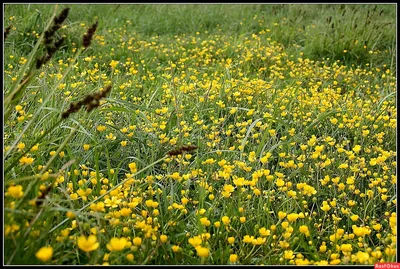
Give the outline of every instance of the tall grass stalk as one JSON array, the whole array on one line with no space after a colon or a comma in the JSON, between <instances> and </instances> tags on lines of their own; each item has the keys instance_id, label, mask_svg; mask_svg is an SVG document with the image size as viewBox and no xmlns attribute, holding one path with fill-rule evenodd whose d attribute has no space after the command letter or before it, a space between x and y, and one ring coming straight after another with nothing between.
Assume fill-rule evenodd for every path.
<instances>
[{"instance_id":1,"label":"tall grass stalk","mask_svg":"<svg viewBox=\"0 0 400 269\"><path fill-rule=\"evenodd\" d=\"M24 82L20 87L20 84L26 71L27 71L28 67L33 68L33 63L32 61L37 51L43 40L45 33L50 27L56 15L56 10L57 12L58 5L55 5L53 14L49 20L43 31L31 52L29 58L20 71L16 81L4 100L3 103L6 109L5 118L6 119L8 118L12 108L12 107L9 106L14 102L13 97L17 94L27 85L29 81L34 75L33 73L29 74L29 79ZM30 70L30 72L36 72L36 70L34 71Z\"/></svg>"}]
</instances>

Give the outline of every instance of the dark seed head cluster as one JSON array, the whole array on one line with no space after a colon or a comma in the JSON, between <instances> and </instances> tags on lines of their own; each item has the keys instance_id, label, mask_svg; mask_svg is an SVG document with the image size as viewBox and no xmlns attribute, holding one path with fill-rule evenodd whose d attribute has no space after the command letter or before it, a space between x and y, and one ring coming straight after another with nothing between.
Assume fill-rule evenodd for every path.
<instances>
[{"instance_id":1,"label":"dark seed head cluster","mask_svg":"<svg viewBox=\"0 0 400 269\"><path fill-rule=\"evenodd\" d=\"M105 97L109 93L111 89L111 85L108 85L99 92L92 94L87 95L86 97L76 103L71 103L70 106L68 110L62 113L62 118L65 119L69 117L69 115L76 112L84 105L86 106L86 110L89 112L100 105L100 100Z\"/></svg>"},{"instance_id":2,"label":"dark seed head cluster","mask_svg":"<svg viewBox=\"0 0 400 269\"><path fill-rule=\"evenodd\" d=\"M95 22L88 30L83 37L83 45L85 48L89 47L93 38L93 36L96 30L98 25L98 21Z\"/></svg>"},{"instance_id":3,"label":"dark seed head cluster","mask_svg":"<svg viewBox=\"0 0 400 269\"><path fill-rule=\"evenodd\" d=\"M54 18L52 27L44 33L44 42L46 50L46 54L44 56L36 58L36 68L38 69L44 64L48 62L56 51L60 48L64 40L64 38L62 37L56 41L54 41L54 37L57 30L61 29L61 24L65 21L69 13L70 8L66 8L62 10L62 11L59 15Z\"/></svg>"}]
</instances>

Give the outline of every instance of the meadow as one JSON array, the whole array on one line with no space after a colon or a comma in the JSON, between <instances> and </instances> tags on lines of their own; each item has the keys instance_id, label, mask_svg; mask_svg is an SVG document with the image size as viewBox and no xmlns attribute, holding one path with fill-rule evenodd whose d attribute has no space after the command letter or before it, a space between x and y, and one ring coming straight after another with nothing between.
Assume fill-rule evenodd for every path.
<instances>
[{"instance_id":1,"label":"meadow","mask_svg":"<svg viewBox=\"0 0 400 269\"><path fill-rule=\"evenodd\" d=\"M210 265L369 265L379 262L395 262L397 249L396 174L396 5L338 4L333 5L289 4L228 5L96 4L41 5L35 4L6 4L4 8L3 158L4 172L4 264L91 265Z\"/></svg>"}]
</instances>

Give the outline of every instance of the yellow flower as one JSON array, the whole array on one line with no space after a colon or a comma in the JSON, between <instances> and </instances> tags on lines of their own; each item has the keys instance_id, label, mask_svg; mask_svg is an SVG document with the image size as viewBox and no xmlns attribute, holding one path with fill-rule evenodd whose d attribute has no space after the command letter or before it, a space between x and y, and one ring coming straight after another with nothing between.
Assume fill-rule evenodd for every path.
<instances>
[{"instance_id":1,"label":"yellow flower","mask_svg":"<svg viewBox=\"0 0 400 269\"><path fill-rule=\"evenodd\" d=\"M353 225L352 228L354 234L359 237L365 237L363 236L368 235L372 232L371 231L369 228L365 227L359 227L355 225Z\"/></svg>"},{"instance_id":2,"label":"yellow flower","mask_svg":"<svg viewBox=\"0 0 400 269\"><path fill-rule=\"evenodd\" d=\"M188 242L195 248L199 247L201 245L202 241L200 237L198 236L194 236L196 237L189 238Z\"/></svg>"},{"instance_id":3,"label":"yellow flower","mask_svg":"<svg viewBox=\"0 0 400 269\"><path fill-rule=\"evenodd\" d=\"M100 125L98 125L97 128L98 131L101 132L105 131L106 130L106 126Z\"/></svg>"},{"instance_id":4,"label":"yellow flower","mask_svg":"<svg viewBox=\"0 0 400 269\"><path fill-rule=\"evenodd\" d=\"M281 223L281 226L285 229L289 227L289 223L286 221L285 221Z\"/></svg>"},{"instance_id":5,"label":"yellow flower","mask_svg":"<svg viewBox=\"0 0 400 269\"><path fill-rule=\"evenodd\" d=\"M349 206L353 206L357 203L353 200L349 200L348 203Z\"/></svg>"},{"instance_id":6,"label":"yellow flower","mask_svg":"<svg viewBox=\"0 0 400 269\"><path fill-rule=\"evenodd\" d=\"M356 153L360 152L361 148L361 146L359 145L355 145L352 150Z\"/></svg>"},{"instance_id":7,"label":"yellow flower","mask_svg":"<svg viewBox=\"0 0 400 269\"><path fill-rule=\"evenodd\" d=\"M204 258L209 256L209 249L204 247L198 247L196 248L197 254L198 256Z\"/></svg>"},{"instance_id":8,"label":"yellow flower","mask_svg":"<svg viewBox=\"0 0 400 269\"><path fill-rule=\"evenodd\" d=\"M327 202L325 201L323 201L323 205L322 205L321 209L326 212L330 210L331 208Z\"/></svg>"},{"instance_id":9,"label":"yellow flower","mask_svg":"<svg viewBox=\"0 0 400 269\"><path fill-rule=\"evenodd\" d=\"M330 263L330 265L337 265L341 263L341 259L333 259Z\"/></svg>"},{"instance_id":10,"label":"yellow flower","mask_svg":"<svg viewBox=\"0 0 400 269\"><path fill-rule=\"evenodd\" d=\"M74 219L75 218L75 214L71 211L68 211L66 214L69 219Z\"/></svg>"},{"instance_id":11,"label":"yellow flower","mask_svg":"<svg viewBox=\"0 0 400 269\"><path fill-rule=\"evenodd\" d=\"M269 151L264 157L260 158L261 163L263 164L267 163L269 159L272 155Z\"/></svg>"},{"instance_id":12,"label":"yellow flower","mask_svg":"<svg viewBox=\"0 0 400 269\"><path fill-rule=\"evenodd\" d=\"M126 255L126 259L130 261L133 261L134 259L134 255L130 253Z\"/></svg>"},{"instance_id":13,"label":"yellow flower","mask_svg":"<svg viewBox=\"0 0 400 269\"><path fill-rule=\"evenodd\" d=\"M19 161L21 165L30 164L32 164L34 160L34 158L30 157L23 156Z\"/></svg>"},{"instance_id":14,"label":"yellow flower","mask_svg":"<svg viewBox=\"0 0 400 269\"><path fill-rule=\"evenodd\" d=\"M126 217L130 216L132 212L133 211L129 208L122 208L120 211L121 216Z\"/></svg>"},{"instance_id":15,"label":"yellow flower","mask_svg":"<svg viewBox=\"0 0 400 269\"><path fill-rule=\"evenodd\" d=\"M235 263L237 261L238 257L238 255L236 254L231 254L229 258L229 260L231 263Z\"/></svg>"},{"instance_id":16,"label":"yellow flower","mask_svg":"<svg viewBox=\"0 0 400 269\"><path fill-rule=\"evenodd\" d=\"M105 201L105 205L108 207L110 207L114 208L118 207L118 206L121 201L121 199L116 198L118 197L113 196L110 200L108 197Z\"/></svg>"},{"instance_id":17,"label":"yellow flower","mask_svg":"<svg viewBox=\"0 0 400 269\"><path fill-rule=\"evenodd\" d=\"M21 150L25 148L25 143L20 142L17 146L18 149Z\"/></svg>"},{"instance_id":18,"label":"yellow flower","mask_svg":"<svg viewBox=\"0 0 400 269\"><path fill-rule=\"evenodd\" d=\"M337 233L333 234L329 236L330 241L335 242L341 238L341 237L342 236Z\"/></svg>"},{"instance_id":19,"label":"yellow flower","mask_svg":"<svg viewBox=\"0 0 400 269\"><path fill-rule=\"evenodd\" d=\"M39 148L39 144L37 144L33 146L30 151L33 152L38 150Z\"/></svg>"},{"instance_id":20,"label":"yellow flower","mask_svg":"<svg viewBox=\"0 0 400 269\"><path fill-rule=\"evenodd\" d=\"M112 60L109 65L114 69L117 65L118 65L119 61Z\"/></svg>"},{"instance_id":21,"label":"yellow flower","mask_svg":"<svg viewBox=\"0 0 400 269\"><path fill-rule=\"evenodd\" d=\"M124 249L127 244L128 243L126 238L122 237L123 238L119 238L113 237L107 245L108 246L106 246L109 251L120 251Z\"/></svg>"},{"instance_id":22,"label":"yellow flower","mask_svg":"<svg viewBox=\"0 0 400 269\"><path fill-rule=\"evenodd\" d=\"M227 240L229 244L233 244L235 240L235 238L233 237L228 237L228 239Z\"/></svg>"},{"instance_id":23,"label":"yellow flower","mask_svg":"<svg viewBox=\"0 0 400 269\"><path fill-rule=\"evenodd\" d=\"M256 153L253 151L249 153L248 159L250 162L254 162L256 157Z\"/></svg>"},{"instance_id":24,"label":"yellow flower","mask_svg":"<svg viewBox=\"0 0 400 269\"><path fill-rule=\"evenodd\" d=\"M94 203L90 205L90 209L91 209L96 212L104 212L105 210L104 205L105 207L104 202L100 202L98 203Z\"/></svg>"},{"instance_id":25,"label":"yellow flower","mask_svg":"<svg viewBox=\"0 0 400 269\"><path fill-rule=\"evenodd\" d=\"M307 236L308 236L310 235L308 227L306 225L302 225L299 227L299 231Z\"/></svg>"},{"instance_id":26,"label":"yellow flower","mask_svg":"<svg viewBox=\"0 0 400 269\"><path fill-rule=\"evenodd\" d=\"M206 218L208 217L202 217L204 218L200 218L200 223L205 226L210 226L211 222Z\"/></svg>"},{"instance_id":27,"label":"yellow flower","mask_svg":"<svg viewBox=\"0 0 400 269\"><path fill-rule=\"evenodd\" d=\"M340 169L344 169L348 168L348 164L346 163L342 163L344 164L341 164L337 167Z\"/></svg>"},{"instance_id":28,"label":"yellow flower","mask_svg":"<svg viewBox=\"0 0 400 269\"><path fill-rule=\"evenodd\" d=\"M287 215L287 220L288 218L289 222L295 222L298 218L299 215L295 213L292 213Z\"/></svg>"},{"instance_id":29,"label":"yellow flower","mask_svg":"<svg viewBox=\"0 0 400 269\"><path fill-rule=\"evenodd\" d=\"M287 259L293 259L295 256L293 252L294 251L288 250L290 251L284 251L284 258Z\"/></svg>"},{"instance_id":30,"label":"yellow flower","mask_svg":"<svg viewBox=\"0 0 400 269\"><path fill-rule=\"evenodd\" d=\"M108 133L110 134L106 135L106 139L111 140L115 140L116 138L116 136L112 133Z\"/></svg>"},{"instance_id":31,"label":"yellow flower","mask_svg":"<svg viewBox=\"0 0 400 269\"><path fill-rule=\"evenodd\" d=\"M357 251L356 257L358 262L362 264L366 264L364 263L368 262L370 256L369 255L367 252L363 252L359 251L358 253Z\"/></svg>"},{"instance_id":32,"label":"yellow flower","mask_svg":"<svg viewBox=\"0 0 400 269\"><path fill-rule=\"evenodd\" d=\"M5 194L7 196L11 196L15 198L20 198L22 197L24 193L23 190L22 185L17 185L15 186L10 186Z\"/></svg>"},{"instance_id":33,"label":"yellow flower","mask_svg":"<svg viewBox=\"0 0 400 269\"><path fill-rule=\"evenodd\" d=\"M134 237L132 241L135 246L140 246L142 243L142 239L139 237Z\"/></svg>"},{"instance_id":34,"label":"yellow flower","mask_svg":"<svg viewBox=\"0 0 400 269\"><path fill-rule=\"evenodd\" d=\"M89 150L90 146L89 144L84 144L83 147L85 151Z\"/></svg>"},{"instance_id":35,"label":"yellow flower","mask_svg":"<svg viewBox=\"0 0 400 269\"><path fill-rule=\"evenodd\" d=\"M268 131L271 136L275 136L276 134L276 130L272 129L270 130L268 130Z\"/></svg>"},{"instance_id":36,"label":"yellow flower","mask_svg":"<svg viewBox=\"0 0 400 269\"><path fill-rule=\"evenodd\" d=\"M154 201L150 199L151 200L146 200L145 203L147 207L151 207L156 208L159 204L159 203Z\"/></svg>"},{"instance_id":37,"label":"yellow flower","mask_svg":"<svg viewBox=\"0 0 400 269\"><path fill-rule=\"evenodd\" d=\"M132 173L136 173L137 171L137 166L135 162L133 162L128 165Z\"/></svg>"},{"instance_id":38,"label":"yellow flower","mask_svg":"<svg viewBox=\"0 0 400 269\"><path fill-rule=\"evenodd\" d=\"M253 192L256 196L260 196L261 195L261 191L257 188L256 187L253 191Z\"/></svg>"},{"instance_id":39,"label":"yellow flower","mask_svg":"<svg viewBox=\"0 0 400 269\"><path fill-rule=\"evenodd\" d=\"M35 255L38 259L44 262L50 260L53 254L53 249L50 245L49 247L43 247L38 250Z\"/></svg>"},{"instance_id":40,"label":"yellow flower","mask_svg":"<svg viewBox=\"0 0 400 269\"><path fill-rule=\"evenodd\" d=\"M381 228L382 227L381 224L376 224L372 226L374 230L379 231Z\"/></svg>"},{"instance_id":41,"label":"yellow flower","mask_svg":"<svg viewBox=\"0 0 400 269\"><path fill-rule=\"evenodd\" d=\"M234 191L235 187L233 185L229 184L228 185L224 185L223 188L224 191L230 193Z\"/></svg>"},{"instance_id":42,"label":"yellow flower","mask_svg":"<svg viewBox=\"0 0 400 269\"><path fill-rule=\"evenodd\" d=\"M281 219L285 218L287 214L285 212L279 211L278 214L279 219Z\"/></svg>"},{"instance_id":43,"label":"yellow flower","mask_svg":"<svg viewBox=\"0 0 400 269\"><path fill-rule=\"evenodd\" d=\"M357 215L353 215L350 217L352 221L357 221L359 218L359 216Z\"/></svg>"},{"instance_id":44,"label":"yellow flower","mask_svg":"<svg viewBox=\"0 0 400 269\"><path fill-rule=\"evenodd\" d=\"M181 249L179 246L175 245L174 244L171 248L174 253L176 253L182 250Z\"/></svg>"},{"instance_id":45,"label":"yellow flower","mask_svg":"<svg viewBox=\"0 0 400 269\"><path fill-rule=\"evenodd\" d=\"M354 184L355 180L355 177L353 176L349 177L348 177L346 181L346 184L350 185Z\"/></svg>"},{"instance_id":46,"label":"yellow flower","mask_svg":"<svg viewBox=\"0 0 400 269\"><path fill-rule=\"evenodd\" d=\"M270 235L271 234L270 230L269 230L264 227L263 227L259 229L259 234L260 232L261 236L264 236L265 237Z\"/></svg>"},{"instance_id":47,"label":"yellow flower","mask_svg":"<svg viewBox=\"0 0 400 269\"><path fill-rule=\"evenodd\" d=\"M99 247L99 243L97 242L97 238L95 235L91 235L87 238L84 236L82 236L78 237L77 241L78 247L82 250L86 252L90 252L95 250Z\"/></svg>"},{"instance_id":48,"label":"yellow flower","mask_svg":"<svg viewBox=\"0 0 400 269\"><path fill-rule=\"evenodd\" d=\"M164 243L168 240L168 236L166 235L161 235L160 237L160 241Z\"/></svg>"},{"instance_id":49,"label":"yellow flower","mask_svg":"<svg viewBox=\"0 0 400 269\"><path fill-rule=\"evenodd\" d=\"M227 216L223 216L221 220L222 220L222 221L225 225L229 225L230 221L229 217Z\"/></svg>"},{"instance_id":50,"label":"yellow flower","mask_svg":"<svg viewBox=\"0 0 400 269\"><path fill-rule=\"evenodd\" d=\"M351 244L343 244L340 246L340 250L343 252L351 252L353 249Z\"/></svg>"},{"instance_id":51,"label":"yellow flower","mask_svg":"<svg viewBox=\"0 0 400 269\"><path fill-rule=\"evenodd\" d=\"M284 186L285 182L285 181L280 178L278 178L276 182L276 184L279 188L280 187Z\"/></svg>"}]
</instances>

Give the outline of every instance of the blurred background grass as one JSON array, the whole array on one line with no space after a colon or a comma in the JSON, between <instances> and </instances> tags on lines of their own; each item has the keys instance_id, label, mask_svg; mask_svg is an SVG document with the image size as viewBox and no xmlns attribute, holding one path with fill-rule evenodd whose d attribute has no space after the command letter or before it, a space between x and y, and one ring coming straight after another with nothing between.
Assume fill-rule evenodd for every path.
<instances>
[{"instance_id":1,"label":"blurred background grass","mask_svg":"<svg viewBox=\"0 0 400 269\"><path fill-rule=\"evenodd\" d=\"M65 7L71 7L66 45L78 42L84 30L77 25L83 22L90 26L97 18L99 22L98 35L104 35L106 40L110 31L121 30L135 32L145 37L158 36L162 39L172 37L176 35L207 35L224 34L239 38L244 35L256 34L263 30L268 32L271 39L283 44L289 53L301 50L305 57L315 60L326 58L333 60L340 60L346 64L364 65L372 62L378 67L385 64L390 68L395 68L396 44L396 4L390 4L89 4L61 4L59 10ZM10 52L6 49L5 54L12 53L23 56L28 54L35 41L33 31L40 32L46 20L51 14L55 5L31 4L7 4L4 8L4 27L13 24L17 30L11 32L6 42L12 42L18 46L8 46L16 51ZM117 44L121 40L114 40ZM10 22L12 16L16 17Z\"/></svg>"}]
</instances>

